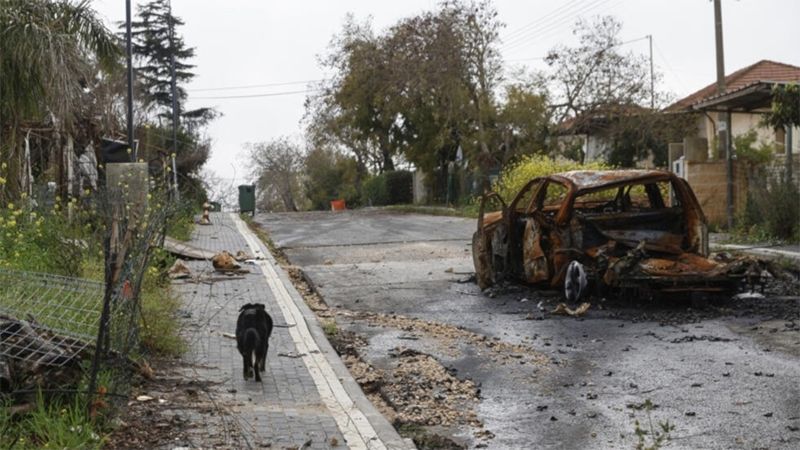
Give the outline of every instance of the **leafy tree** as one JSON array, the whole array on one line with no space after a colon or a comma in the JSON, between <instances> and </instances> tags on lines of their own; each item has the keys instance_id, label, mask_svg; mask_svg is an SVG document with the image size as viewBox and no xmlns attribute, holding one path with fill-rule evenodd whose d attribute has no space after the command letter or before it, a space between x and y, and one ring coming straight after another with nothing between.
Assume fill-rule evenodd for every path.
<instances>
[{"instance_id":1,"label":"leafy tree","mask_svg":"<svg viewBox=\"0 0 800 450\"><path fill-rule=\"evenodd\" d=\"M264 209L271 210L298 211L298 200L301 195L301 175L303 159L303 153L301 149L296 143L285 137L281 137L267 142L255 143L245 145L249 152L249 161L251 165L251 177L257 180L260 206Z\"/></svg>"},{"instance_id":2,"label":"leafy tree","mask_svg":"<svg viewBox=\"0 0 800 450\"><path fill-rule=\"evenodd\" d=\"M566 119L589 120L594 112L601 112L611 106L646 105L651 99L649 72L649 64L645 57L631 53L621 53L619 33L623 25L612 16L598 17L592 22L581 20L577 22L573 32L578 35L579 43L576 47L558 46L549 52L545 60L550 68L551 94L551 106L554 110L556 123L563 123Z\"/></svg>"},{"instance_id":3,"label":"leafy tree","mask_svg":"<svg viewBox=\"0 0 800 450\"><path fill-rule=\"evenodd\" d=\"M153 0L138 8L137 14L138 20L132 21L132 50L139 65L135 69L136 76L142 87L144 105L158 116L171 122L172 116L171 66L173 53L175 62L176 88L179 108L185 102L187 95L182 85L192 80L195 75L192 70L195 66L187 62L195 56L195 48L187 47L177 29L185 23L172 14L168 0ZM180 112L180 117L191 126L205 125L217 115L212 108L200 108L193 110Z\"/></svg>"},{"instance_id":4,"label":"leafy tree","mask_svg":"<svg viewBox=\"0 0 800 450\"><path fill-rule=\"evenodd\" d=\"M376 37L368 23L360 26L349 19L342 33L333 39L331 52L322 63L336 74L320 95L310 98L306 103L312 141L335 143L354 153L360 167L376 166L378 173L394 169L394 158L402 158L429 174L437 172L442 180L446 180L448 163L454 161L460 147L474 167L488 168L498 160L497 104L494 96L501 68L496 46L500 24L491 5L485 1L445 1L437 9L401 20L382 35Z\"/></svg>"},{"instance_id":5,"label":"leafy tree","mask_svg":"<svg viewBox=\"0 0 800 450\"><path fill-rule=\"evenodd\" d=\"M380 171L393 170L396 148L391 140L394 124L394 117L388 88L392 76L385 47L382 39L375 36L369 22L358 23L349 15L342 32L334 37L331 43L332 52L322 60L322 65L336 73L324 86L322 94L307 99L306 103L309 131L315 143L329 145L334 144L341 145L354 152L363 173L369 165Z\"/></svg>"},{"instance_id":6,"label":"leafy tree","mask_svg":"<svg viewBox=\"0 0 800 450\"><path fill-rule=\"evenodd\" d=\"M657 164L666 162L667 142L682 138L693 122L692 116L664 115L649 106L653 102L656 108L667 101L666 93L651 90L649 61L643 56L621 51L622 41L618 38L623 24L611 16L604 16L589 22L582 20L577 22L574 31L580 42L576 47L558 46L547 55L546 61L549 66L549 95L554 116L555 126L565 132L591 133L604 139L608 145L606 156L610 163L625 167L633 166L636 161L652 154Z\"/></svg>"},{"instance_id":7,"label":"leafy tree","mask_svg":"<svg viewBox=\"0 0 800 450\"><path fill-rule=\"evenodd\" d=\"M19 156L11 159L6 151L17 146L19 125L26 121L42 121L47 115L58 128L68 131L72 129L87 95L86 90L94 88L94 80L113 71L120 52L112 33L106 28L88 1L57 0L0 0L0 159L7 163L7 169L0 177L9 182L4 186L0 185L0 197L6 191L12 198L18 194L17 180L20 172Z\"/></svg>"},{"instance_id":8,"label":"leafy tree","mask_svg":"<svg viewBox=\"0 0 800 450\"><path fill-rule=\"evenodd\" d=\"M773 86L773 100L771 105L771 109L764 117L764 123L775 128L782 128L788 126L800 126L800 85L793 83L785 86L779 85Z\"/></svg>"},{"instance_id":9,"label":"leafy tree","mask_svg":"<svg viewBox=\"0 0 800 450\"><path fill-rule=\"evenodd\" d=\"M506 86L505 101L500 108L498 116L498 127L502 138L501 145L502 154L501 161L503 165L519 155L543 153L547 152L548 146L550 115L547 105L547 97L534 82L519 82Z\"/></svg>"},{"instance_id":10,"label":"leafy tree","mask_svg":"<svg viewBox=\"0 0 800 450\"><path fill-rule=\"evenodd\" d=\"M304 163L304 191L311 204L312 209L328 209L330 200L342 198L348 205L355 206L359 201L359 193L356 189L355 182L357 175L357 163L355 159L332 149L323 147L319 147L311 150L306 157Z\"/></svg>"}]
</instances>

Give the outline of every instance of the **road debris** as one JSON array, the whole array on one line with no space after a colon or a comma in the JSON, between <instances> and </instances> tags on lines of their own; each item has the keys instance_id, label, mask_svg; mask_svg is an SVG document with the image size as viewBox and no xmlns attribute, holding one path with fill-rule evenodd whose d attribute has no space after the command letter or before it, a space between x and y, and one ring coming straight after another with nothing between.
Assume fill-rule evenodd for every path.
<instances>
[{"instance_id":1,"label":"road debris","mask_svg":"<svg viewBox=\"0 0 800 450\"><path fill-rule=\"evenodd\" d=\"M191 278L193 275L191 270L186 263L186 262L181 259L176 259L175 261L168 271L168 277L173 280L178 279L182 279Z\"/></svg>"},{"instance_id":2,"label":"road debris","mask_svg":"<svg viewBox=\"0 0 800 450\"><path fill-rule=\"evenodd\" d=\"M241 268L234 257L227 251L223 251L214 255L212 259L212 264L214 268L219 271L232 271Z\"/></svg>"},{"instance_id":3,"label":"road debris","mask_svg":"<svg viewBox=\"0 0 800 450\"><path fill-rule=\"evenodd\" d=\"M591 304L587 302L585 302L574 309L569 308L565 303L559 303L556 307L551 313L557 315L566 315L576 317L584 315L590 308Z\"/></svg>"}]
</instances>

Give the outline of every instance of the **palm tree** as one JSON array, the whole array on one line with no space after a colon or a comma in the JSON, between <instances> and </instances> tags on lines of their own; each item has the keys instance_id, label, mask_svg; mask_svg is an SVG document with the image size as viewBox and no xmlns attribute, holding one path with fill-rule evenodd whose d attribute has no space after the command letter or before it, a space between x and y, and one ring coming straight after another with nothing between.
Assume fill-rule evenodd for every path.
<instances>
[{"instance_id":1,"label":"palm tree","mask_svg":"<svg viewBox=\"0 0 800 450\"><path fill-rule=\"evenodd\" d=\"M0 159L10 161L7 176L10 194L15 194L17 159L8 157L20 152L14 152L20 124L25 121L41 122L47 115L52 115L62 130L68 130L74 122L85 87L98 75L94 69L99 66L108 73L116 65L121 52L114 34L105 26L88 0L0 0Z\"/></svg>"}]
</instances>

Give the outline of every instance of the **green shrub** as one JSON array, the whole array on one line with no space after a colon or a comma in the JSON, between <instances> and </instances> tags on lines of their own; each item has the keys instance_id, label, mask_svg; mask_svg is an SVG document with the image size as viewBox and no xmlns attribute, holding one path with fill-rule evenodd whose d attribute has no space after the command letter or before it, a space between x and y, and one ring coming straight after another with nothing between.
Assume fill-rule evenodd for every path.
<instances>
[{"instance_id":1,"label":"green shrub","mask_svg":"<svg viewBox=\"0 0 800 450\"><path fill-rule=\"evenodd\" d=\"M409 171L392 171L384 174L386 178L386 188L388 195L388 204L392 205L399 204L409 204L413 202L413 174Z\"/></svg>"},{"instance_id":2,"label":"green shrub","mask_svg":"<svg viewBox=\"0 0 800 450\"><path fill-rule=\"evenodd\" d=\"M795 185L788 182L783 181L781 182L773 183L770 188L767 202L771 207L766 208L765 220L767 231L772 235L780 239L790 239L797 235L800 218L800 193Z\"/></svg>"},{"instance_id":3,"label":"green shrub","mask_svg":"<svg viewBox=\"0 0 800 450\"><path fill-rule=\"evenodd\" d=\"M768 190L749 190L744 210L739 219L737 234L750 240L797 240L800 233L800 192L794 184L784 181L771 183Z\"/></svg>"},{"instance_id":4,"label":"green shrub","mask_svg":"<svg viewBox=\"0 0 800 450\"><path fill-rule=\"evenodd\" d=\"M758 135L756 129L752 129L747 132L733 137L733 145L737 160L741 161L754 167L762 166L770 161L775 150L773 146L762 142L758 142Z\"/></svg>"},{"instance_id":5,"label":"green shrub","mask_svg":"<svg viewBox=\"0 0 800 450\"><path fill-rule=\"evenodd\" d=\"M411 172L407 171L389 171L371 178L364 183L362 196L364 204L375 206L379 206L401 204L409 204L413 202L413 176Z\"/></svg>"},{"instance_id":6,"label":"green shrub","mask_svg":"<svg viewBox=\"0 0 800 450\"><path fill-rule=\"evenodd\" d=\"M58 202L51 208L34 208L32 203L23 197L19 203L9 202L0 209L0 267L31 271L51 273L68 276L81 276L81 266L86 258L96 258L101 249L99 236L94 222L88 211L82 210L74 200L63 208ZM73 209L72 220L68 219L67 209Z\"/></svg>"},{"instance_id":7,"label":"green shrub","mask_svg":"<svg viewBox=\"0 0 800 450\"><path fill-rule=\"evenodd\" d=\"M305 171L304 192L310 203L310 208L325 210L330 208L330 201L336 199L343 199L350 208L359 205L360 201L356 187L358 175L358 164L353 157L341 154L333 150L322 148L317 148L310 151L306 157L304 171Z\"/></svg>"},{"instance_id":8,"label":"green shrub","mask_svg":"<svg viewBox=\"0 0 800 450\"><path fill-rule=\"evenodd\" d=\"M506 202L510 202L514 197L527 182L537 177L545 176L554 173L563 172L573 170L599 170L610 169L610 166L602 162L592 162L581 164L575 161L559 160L554 160L546 156L540 155L533 155L523 157L515 164L507 166L501 173L497 181L493 186L493 190L499 194Z\"/></svg>"},{"instance_id":9,"label":"green shrub","mask_svg":"<svg viewBox=\"0 0 800 450\"><path fill-rule=\"evenodd\" d=\"M362 190L362 198L363 204L371 206L378 206L387 205L389 201L388 192L385 175L383 174L369 178L364 184Z\"/></svg>"}]
</instances>

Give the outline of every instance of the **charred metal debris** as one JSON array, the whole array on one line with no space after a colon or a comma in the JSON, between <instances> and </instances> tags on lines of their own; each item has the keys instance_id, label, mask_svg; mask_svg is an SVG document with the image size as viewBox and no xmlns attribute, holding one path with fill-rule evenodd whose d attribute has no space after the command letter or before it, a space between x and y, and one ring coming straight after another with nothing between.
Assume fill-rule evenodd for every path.
<instances>
[{"instance_id":1,"label":"charred metal debris","mask_svg":"<svg viewBox=\"0 0 800 450\"><path fill-rule=\"evenodd\" d=\"M710 255L706 218L689 184L670 172L651 170L611 170L607 171L572 171L536 178L528 182L507 206L496 192L485 195L481 201L477 230L473 236L472 251L478 284L483 289L508 279L554 288L564 285L566 267L573 261L581 262L594 292L604 294L614 292L645 297L684 293L694 296L730 295L745 287L763 289L765 282L775 274L768 261L746 256L734 257L725 253ZM494 203L497 211L487 212Z\"/></svg>"}]
</instances>

